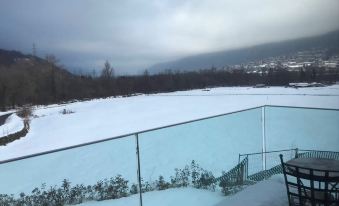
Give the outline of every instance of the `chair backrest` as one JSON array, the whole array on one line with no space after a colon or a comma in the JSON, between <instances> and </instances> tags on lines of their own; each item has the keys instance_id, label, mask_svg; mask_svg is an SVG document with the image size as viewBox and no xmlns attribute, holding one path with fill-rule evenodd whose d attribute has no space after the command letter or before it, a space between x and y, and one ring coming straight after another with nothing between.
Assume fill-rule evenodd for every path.
<instances>
[{"instance_id":1,"label":"chair backrest","mask_svg":"<svg viewBox=\"0 0 339 206\"><path fill-rule=\"evenodd\" d=\"M300 167L286 163L284 163L282 154L280 154L281 163L285 180L289 204L290 205L304 205L319 206L317 205L326 206L339 205L339 180L338 175L332 176L333 172L322 170L317 170L309 168Z\"/></svg>"}]
</instances>

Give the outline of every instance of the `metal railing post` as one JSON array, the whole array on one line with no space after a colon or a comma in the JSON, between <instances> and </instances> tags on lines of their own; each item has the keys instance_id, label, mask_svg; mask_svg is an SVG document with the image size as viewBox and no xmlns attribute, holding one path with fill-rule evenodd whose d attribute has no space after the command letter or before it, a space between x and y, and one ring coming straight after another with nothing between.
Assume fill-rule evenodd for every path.
<instances>
[{"instance_id":1,"label":"metal railing post","mask_svg":"<svg viewBox=\"0 0 339 206\"><path fill-rule=\"evenodd\" d=\"M262 123L262 169L265 170L266 170L266 128L265 111L265 106L263 106L262 109L261 121Z\"/></svg>"},{"instance_id":2,"label":"metal railing post","mask_svg":"<svg viewBox=\"0 0 339 206\"><path fill-rule=\"evenodd\" d=\"M139 190L139 194L140 206L143 206L142 196L142 192L141 175L140 158L139 146L139 142L138 133L135 134L136 142L136 147L137 163L137 175Z\"/></svg>"},{"instance_id":3,"label":"metal railing post","mask_svg":"<svg viewBox=\"0 0 339 206\"><path fill-rule=\"evenodd\" d=\"M246 179L248 179L249 175L249 162L248 155L246 155L247 161L246 165L247 163L247 175Z\"/></svg>"}]
</instances>

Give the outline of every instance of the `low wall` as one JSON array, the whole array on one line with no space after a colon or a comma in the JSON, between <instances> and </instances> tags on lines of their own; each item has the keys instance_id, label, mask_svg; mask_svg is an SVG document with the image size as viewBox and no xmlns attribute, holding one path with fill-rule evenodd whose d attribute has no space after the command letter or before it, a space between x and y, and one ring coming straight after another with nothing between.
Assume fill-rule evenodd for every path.
<instances>
[{"instance_id":1,"label":"low wall","mask_svg":"<svg viewBox=\"0 0 339 206\"><path fill-rule=\"evenodd\" d=\"M7 144L19 139L23 137L25 137L29 130L29 122L26 120L24 120L24 128L21 130L15 133L11 134L8 135L0 138L0 146L4 146L7 145Z\"/></svg>"}]
</instances>

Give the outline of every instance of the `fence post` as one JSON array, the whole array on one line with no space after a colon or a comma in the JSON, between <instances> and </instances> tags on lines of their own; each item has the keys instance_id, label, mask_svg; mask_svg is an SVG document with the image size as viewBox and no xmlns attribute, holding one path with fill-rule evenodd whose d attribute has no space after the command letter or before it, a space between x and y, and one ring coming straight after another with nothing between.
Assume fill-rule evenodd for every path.
<instances>
[{"instance_id":1,"label":"fence post","mask_svg":"<svg viewBox=\"0 0 339 206\"><path fill-rule=\"evenodd\" d=\"M136 147L137 163L137 175L139 190L139 194L140 206L143 206L142 197L142 193L141 178L141 174L140 159L139 146L139 142L138 133L135 134L136 142Z\"/></svg>"},{"instance_id":2,"label":"fence post","mask_svg":"<svg viewBox=\"0 0 339 206\"><path fill-rule=\"evenodd\" d=\"M262 125L262 169L265 170L266 170L266 130L265 126L266 128L265 115L265 106L263 106L262 109L261 121Z\"/></svg>"},{"instance_id":3,"label":"fence post","mask_svg":"<svg viewBox=\"0 0 339 206\"><path fill-rule=\"evenodd\" d=\"M247 163L246 161L247 166L246 170L248 171L246 171L247 175L246 179L248 179L249 175L249 162L248 155L246 155Z\"/></svg>"}]
</instances>

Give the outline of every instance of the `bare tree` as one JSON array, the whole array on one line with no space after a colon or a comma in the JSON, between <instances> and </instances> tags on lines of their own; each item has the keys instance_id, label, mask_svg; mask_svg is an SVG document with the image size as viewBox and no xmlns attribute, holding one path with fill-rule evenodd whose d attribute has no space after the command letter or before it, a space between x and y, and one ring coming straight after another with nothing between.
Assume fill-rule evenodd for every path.
<instances>
[{"instance_id":1,"label":"bare tree","mask_svg":"<svg viewBox=\"0 0 339 206\"><path fill-rule=\"evenodd\" d=\"M45 57L46 61L52 65L53 66L57 66L57 63L60 61L52 54L47 54Z\"/></svg>"},{"instance_id":2,"label":"bare tree","mask_svg":"<svg viewBox=\"0 0 339 206\"><path fill-rule=\"evenodd\" d=\"M114 70L113 68L108 61L107 59L104 65L104 67L101 73L101 77L105 79L110 79L114 78Z\"/></svg>"}]
</instances>

